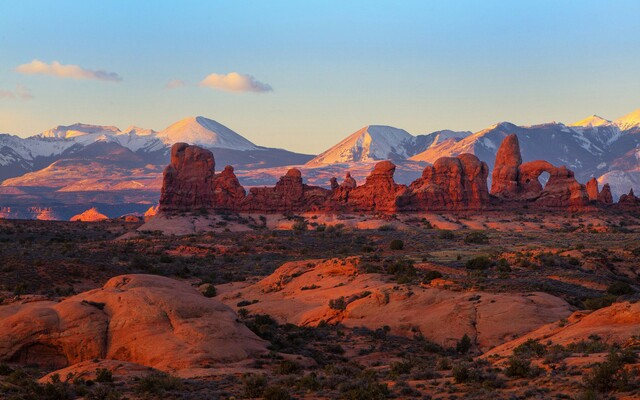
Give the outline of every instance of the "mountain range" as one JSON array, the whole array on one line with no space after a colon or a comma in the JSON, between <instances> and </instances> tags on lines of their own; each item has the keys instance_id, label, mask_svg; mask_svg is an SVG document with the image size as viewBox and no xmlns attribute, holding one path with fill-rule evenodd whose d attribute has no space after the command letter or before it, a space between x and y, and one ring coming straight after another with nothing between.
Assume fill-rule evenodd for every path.
<instances>
[{"instance_id":1,"label":"mountain range","mask_svg":"<svg viewBox=\"0 0 640 400\"><path fill-rule=\"evenodd\" d=\"M116 127L81 124L59 126L27 138L0 133L0 217L35 218L42 215L64 219L95 206L111 217L130 212L140 213L158 201L162 170L168 162L171 144L185 142L212 149L216 159L216 169L220 170L226 165L233 165L242 184L246 186L271 185L292 166L299 168L307 182L327 187L329 178L348 169L357 180L362 181L376 161L388 159L397 164L396 181L406 184L419 176L425 166L444 156L454 156L465 152L475 154L492 168L498 146L508 134L514 133L519 137L524 161L544 159L556 165L565 165L574 170L579 181L585 182L592 177L610 184L615 197L627 192L631 187L640 188L640 109L613 121L594 115L569 125L554 122L530 126L520 126L507 122L502 122L477 132L444 130L415 136L402 129L381 125L368 125L316 156L259 146L220 123L200 116L183 119L158 132L137 127L121 130Z\"/></svg>"}]
</instances>

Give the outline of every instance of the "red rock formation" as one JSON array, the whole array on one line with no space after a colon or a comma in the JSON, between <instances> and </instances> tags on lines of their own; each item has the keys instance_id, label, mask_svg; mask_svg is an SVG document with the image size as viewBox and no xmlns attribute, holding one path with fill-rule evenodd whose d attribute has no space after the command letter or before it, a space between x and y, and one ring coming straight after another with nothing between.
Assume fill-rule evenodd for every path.
<instances>
[{"instance_id":1,"label":"red rock formation","mask_svg":"<svg viewBox=\"0 0 640 400\"><path fill-rule=\"evenodd\" d=\"M338 196L332 198L333 202L330 202L326 208L333 209L337 208L344 211L363 212L378 212L393 213L399 211L408 203L407 186L396 184L393 178L396 166L389 161L381 161L375 165L374 169L366 179L363 185L351 189L352 182L354 185L356 181L348 174L341 192L337 192Z\"/></svg>"},{"instance_id":2,"label":"red rock formation","mask_svg":"<svg viewBox=\"0 0 640 400\"><path fill-rule=\"evenodd\" d=\"M619 199L618 204L624 206L630 206L634 207L636 206L640 206L640 198L636 197L634 193L633 189L630 189L630 193L621 195Z\"/></svg>"},{"instance_id":3,"label":"red rock formation","mask_svg":"<svg viewBox=\"0 0 640 400\"><path fill-rule=\"evenodd\" d=\"M420 210L444 210L479 209L485 207L489 201L487 186L488 167L475 156L470 154L462 154L457 157L444 157L437 160L433 166L426 166L421 177L410 185L412 209Z\"/></svg>"},{"instance_id":4,"label":"red rock formation","mask_svg":"<svg viewBox=\"0 0 640 400\"><path fill-rule=\"evenodd\" d=\"M597 201L598 199L599 191L598 187L598 183L594 176L586 183L586 190L588 197L590 201Z\"/></svg>"},{"instance_id":5,"label":"red rock formation","mask_svg":"<svg viewBox=\"0 0 640 400\"><path fill-rule=\"evenodd\" d=\"M301 173L298 169L290 169L276 184L273 188L269 187L251 188L249 195L245 198L242 204L237 204L237 208L244 211L277 212L317 211L323 209L326 199L331 191L321 188L303 184Z\"/></svg>"},{"instance_id":6,"label":"red rock formation","mask_svg":"<svg viewBox=\"0 0 640 400\"><path fill-rule=\"evenodd\" d=\"M191 146L185 143L175 143L171 149L171 160L169 165L165 168L163 176L163 183L160 200L160 211L175 210L196 210L202 208L210 208L214 190L213 186L215 175L215 161L211 151L195 146Z\"/></svg>"},{"instance_id":7,"label":"red rock formation","mask_svg":"<svg viewBox=\"0 0 640 400\"><path fill-rule=\"evenodd\" d=\"M504 139L497 153L492 176L492 180L491 193L500 197L509 198L518 193L519 168L522 163L521 155L518 137L514 134L510 134Z\"/></svg>"},{"instance_id":8,"label":"red rock formation","mask_svg":"<svg viewBox=\"0 0 640 400\"><path fill-rule=\"evenodd\" d=\"M456 210L474 210L486 208L490 202L487 186L488 166L472 154L462 154L456 157L444 157L424 169L422 176L409 186L397 184L394 180L395 165L387 160L377 163L363 185L357 186L356 181L347 173L343 183L339 185L334 177L330 180L331 190L304 184L301 172L292 168L272 187L252 188L247 196L234 173L233 168L228 166L219 174L215 174L215 162L211 151L180 143L172 147L171 163L165 170L160 206L160 211L194 211L202 208L235 212L286 213L313 212L343 212L392 213L406 211ZM498 153L492 188L495 196L514 201L529 201L544 207L580 207L589 203L585 187L576 181L573 172L564 167L556 167L545 161L535 161L522 164L517 136L511 135L505 139ZM544 189L537 178L545 171L551 175L549 181ZM610 201L610 191L607 186L602 195L603 202Z\"/></svg>"},{"instance_id":9,"label":"red rock formation","mask_svg":"<svg viewBox=\"0 0 640 400\"><path fill-rule=\"evenodd\" d=\"M603 186L602 190L598 195L598 202L606 204L612 204L613 202L613 197L611 191L610 186L608 183Z\"/></svg>"},{"instance_id":10,"label":"red rock formation","mask_svg":"<svg viewBox=\"0 0 640 400\"><path fill-rule=\"evenodd\" d=\"M592 201L603 204L613 204L613 199L609 184L605 184L602 189L602 191L599 191L598 182L595 178L591 178L586 185L586 190L589 200Z\"/></svg>"},{"instance_id":11,"label":"red rock formation","mask_svg":"<svg viewBox=\"0 0 640 400\"><path fill-rule=\"evenodd\" d=\"M215 209L231 211L236 209L239 204L243 201L246 195L245 189L240 184L231 166L227 166L220 174L215 176L214 182L213 203Z\"/></svg>"},{"instance_id":12,"label":"red rock formation","mask_svg":"<svg viewBox=\"0 0 640 400\"><path fill-rule=\"evenodd\" d=\"M533 161L522 164L518 140L515 135L509 135L502 143L498 152L492 178L492 194L500 198L511 200L522 200L533 201L535 205L543 207L556 207L560 208L573 207L582 207L587 205L589 200L584 186L577 182L572 171L563 166L556 167L544 160ZM540 175L546 171L550 176L548 183L543 187L539 180Z\"/></svg>"}]
</instances>

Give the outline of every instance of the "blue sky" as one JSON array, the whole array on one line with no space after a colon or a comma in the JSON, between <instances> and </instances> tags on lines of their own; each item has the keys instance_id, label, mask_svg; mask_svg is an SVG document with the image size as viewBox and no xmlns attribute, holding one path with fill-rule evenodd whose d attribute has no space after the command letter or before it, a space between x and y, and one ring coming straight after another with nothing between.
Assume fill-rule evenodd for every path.
<instances>
[{"instance_id":1,"label":"blue sky","mask_svg":"<svg viewBox=\"0 0 640 400\"><path fill-rule=\"evenodd\" d=\"M136 125L159 130L186 116L202 115L219 121L258 144L317 154L365 124L385 124L403 128L416 135L441 129L478 130L504 119L521 125L550 121L573 122L594 113L612 119L640 108L640 30L638 1L308 1L161 1L0 1L0 131L27 136L57 125L79 122L120 126ZM34 72L32 60L40 60L48 69L54 61L83 70L84 80ZM266 90L241 91L243 87L260 88L245 80L235 91L222 90L231 72L251 76ZM115 73L121 80L96 79L95 70ZM216 74L208 87L199 84L210 74ZM171 89L165 87L171 80L185 83Z\"/></svg>"}]
</instances>

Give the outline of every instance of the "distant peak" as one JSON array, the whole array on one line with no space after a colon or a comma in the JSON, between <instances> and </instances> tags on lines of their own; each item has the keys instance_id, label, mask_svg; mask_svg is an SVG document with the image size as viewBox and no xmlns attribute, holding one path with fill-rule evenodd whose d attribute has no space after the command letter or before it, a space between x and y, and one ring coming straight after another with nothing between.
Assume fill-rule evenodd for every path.
<instances>
[{"instance_id":1,"label":"distant peak","mask_svg":"<svg viewBox=\"0 0 640 400\"><path fill-rule=\"evenodd\" d=\"M640 109L638 109L626 115L615 120L614 123L617 126L622 130L626 130L637 127L640 127Z\"/></svg>"},{"instance_id":2,"label":"distant peak","mask_svg":"<svg viewBox=\"0 0 640 400\"><path fill-rule=\"evenodd\" d=\"M571 127L594 127L610 125L612 122L594 114L584 119L569 125Z\"/></svg>"}]
</instances>

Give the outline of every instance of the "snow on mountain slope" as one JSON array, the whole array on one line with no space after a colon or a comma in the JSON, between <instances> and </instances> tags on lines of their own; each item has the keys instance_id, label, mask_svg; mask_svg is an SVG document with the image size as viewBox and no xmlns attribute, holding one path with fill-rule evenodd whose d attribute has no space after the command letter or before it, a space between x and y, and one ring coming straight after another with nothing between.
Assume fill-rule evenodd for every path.
<instances>
[{"instance_id":1,"label":"snow on mountain slope","mask_svg":"<svg viewBox=\"0 0 640 400\"><path fill-rule=\"evenodd\" d=\"M215 121L200 116L186 118L173 124L156 135L165 145L171 145L178 142L184 142L198 145L210 148L222 148L246 151L247 150L258 150L259 147L227 127Z\"/></svg>"},{"instance_id":2,"label":"snow on mountain slope","mask_svg":"<svg viewBox=\"0 0 640 400\"><path fill-rule=\"evenodd\" d=\"M46 138L69 139L87 135L99 135L103 134L110 135L114 135L120 132L119 128L112 126L103 126L77 123L72 125L66 126L61 125L43 132L37 135L41 137Z\"/></svg>"},{"instance_id":3,"label":"snow on mountain slope","mask_svg":"<svg viewBox=\"0 0 640 400\"><path fill-rule=\"evenodd\" d=\"M414 137L404 130L388 126L378 125L370 125L362 128L308 162L306 166L315 166L339 163L358 162L364 162L389 159L395 160L400 159L407 159L410 155L410 149L413 145Z\"/></svg>"},{"instance_id":4,"label":"snow on mountain slope","mask_svg":"<svg viewBox=\"0 0 640 400\"><path fill-rule=\"evenodd\" d=\"M166 146L161 140L157 138L157 131L132 126L119 133L115 136L115 141L121 145L135 152L139 151L148 152L158 151L164 149Z\"/></svg>"},{"instance_id":5,"label":"snow on mountain slope","mask_svg":"<svg viewBox=\"0 0 640 400\"><path fill-rule=\"evenodd\" d=\"M636 128L640 128L640 109L638 109L626 115L615 120L614 123L617 126L623 131L630 130Z\"/></svg>"},{"instance_id":6,"label":"snow on mountain slope","mask_svg":"<svg viewBox=\"0 0 640 400\"><path fill-rule=\"evenodd\" d=\"M609 125L613 123L610 121L602 118L596 115L591 116L567 126L574 127L595 127Z\"/></svg>"}]
</instances>

